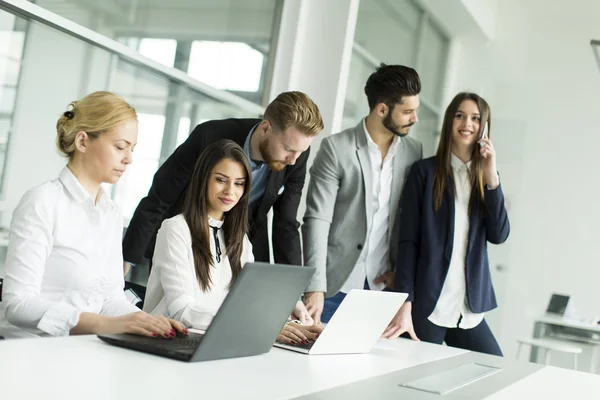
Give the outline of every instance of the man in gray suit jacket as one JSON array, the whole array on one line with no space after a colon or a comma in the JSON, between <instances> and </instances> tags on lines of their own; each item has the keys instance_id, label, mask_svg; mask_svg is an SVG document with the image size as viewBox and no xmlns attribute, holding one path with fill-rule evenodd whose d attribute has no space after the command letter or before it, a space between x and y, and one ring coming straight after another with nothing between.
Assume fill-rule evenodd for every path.
<instances>
[{"instance_id":1,"label":"man in gray suit jacket","mask_svg":"<svg viewBox=\"0 0 600 400\"><path fill-rule=\"evenodd\" d=\"M404 66L383 64L368 78L365 89L370 109L370 114L355 127L333 135L323 140L311 168L306 211L302 228L305 265L318 268L305 293L305 305L315 320L327 323L349 290L367 288L373 290L393 289L397 231L393 227L399 213L398 205L403 185L413 163L422 158L422 146L420 142L406 136L411 128L418 120L416 111L419 106L420 78L414 69ZM392 321L386 333L396 334L398 330L391 326L401 321Z\"/></svg>"}]
</instances>

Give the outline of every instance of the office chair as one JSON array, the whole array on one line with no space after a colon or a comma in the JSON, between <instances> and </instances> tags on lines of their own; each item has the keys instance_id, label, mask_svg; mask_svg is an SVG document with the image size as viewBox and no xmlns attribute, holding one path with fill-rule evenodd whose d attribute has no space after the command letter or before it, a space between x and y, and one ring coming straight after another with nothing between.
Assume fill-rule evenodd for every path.
<instances>
[{"instance_id":1,"label":"office chair","mask_svg":"<svg viewBox=\"0 0 600 400\"><path fill-rule=\"evenodd\" d=\"M131 290L140 300L136 303L134 303L134 305L141 309L143 308L143 304L145 297L146 291L146 287L136 283L128 281L125 281L124 291Z\"/></svg>"},{"instance_id":2,"label":"office chair","mask_svg":"<svg viewBox=\"0 0 600 400\"><path fill-rule=\"evenodd\" d=\"M550 365L550 356L551 352L560 352L573 355L573 369L577 371L578 369L578 355L584 351L581 347L571 343L550 339L522 338L517 339L518 347L516 357L518 361L522 346L523 345L528 345L532 347L536 347L545 351L544 365Z\"/></svg>"}]
</instances>

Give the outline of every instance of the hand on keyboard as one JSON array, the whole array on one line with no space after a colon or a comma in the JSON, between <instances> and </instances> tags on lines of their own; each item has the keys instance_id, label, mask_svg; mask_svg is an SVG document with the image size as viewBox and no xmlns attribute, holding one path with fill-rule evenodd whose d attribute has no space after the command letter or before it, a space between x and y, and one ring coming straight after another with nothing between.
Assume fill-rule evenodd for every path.
<instances>
[{"instance_id":1,"label":"hand on keyboard","mask_svg":"<svg viewBox=\"0 0 600 400\"><path fill-rule=\"evenodd\" d=\"M324 328L320 325L312 325L308 326L292 323L286 323L283 328L276 340L282 343L301 344L307 344L316 340Z\"/></svg>"}]
</instances>

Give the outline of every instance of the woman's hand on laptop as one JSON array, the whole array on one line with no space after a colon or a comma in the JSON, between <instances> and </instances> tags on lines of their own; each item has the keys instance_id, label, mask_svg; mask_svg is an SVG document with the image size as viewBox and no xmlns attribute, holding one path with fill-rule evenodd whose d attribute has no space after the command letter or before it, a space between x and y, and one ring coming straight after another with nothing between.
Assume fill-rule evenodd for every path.
<instances>
[{"instance_id":1,"label":"woman's hand on laptop","mask_svg":"<svg viewBox=\"0 0 600 400\"><path fill-rule=\"evenodd\" d=\"M302 301L298 301L295 306L292 314L290 318L298 320L304 325L312 325L315 323L313 319Z\"/></svg>"},{"instance_id":2,"label":"woman's hand on laptop","mask_svg":"<svg viewBox=\"0 0 600 400\"><path fill-rule=\"evenodd\" d=\"M280 333L277 339L278 342L295 344L299 343L304 344L316 340L324 328L320 325L314 325L308 326L295 323L291 321L286 323Z\"/></svg>"},{"instance_id":3,"label":"woman's hand on laptop","mask_svg":"<svg viewBox=\"0 0 600 400\"><path fill-rule=\"evenodd\" d=\"M104 324L99 327L99 333L109 334L128 333L151 337L158 337L171 338L176 336L176 331L186 335L189 332L183 324L177 321L168 319L163 316L153 316L142 311L140 311L118 317L108 317Z\"/></svg>"},{"instance_id":4,"label":"woman's hand on laptop","mask_svg":"<svg viewBox=\"0 0 600 400\"><path fill-rule=\"evenodd\" d=\"M408 332L411 338L416 341L420 341L416 335L414 329L412 319L412 302L405 302L401 307L392 320L382 335L382 338L394 339L406 332Z\"/></svg>"}]
</instances>

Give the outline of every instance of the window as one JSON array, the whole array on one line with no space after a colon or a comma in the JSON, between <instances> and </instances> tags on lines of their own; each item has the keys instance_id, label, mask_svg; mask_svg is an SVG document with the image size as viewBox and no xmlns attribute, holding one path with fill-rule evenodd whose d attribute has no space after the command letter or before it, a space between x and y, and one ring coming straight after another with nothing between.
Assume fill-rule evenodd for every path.
<instances>
[{"instance_id":1,"label":"window","mask_svg":"<svg viewBox=\"0 0 600 400\"><path fill-rule=\"evenodd\" d=\"M114 197L116 202L121 204L123 215L130 219L140 200L145 197L150 187L154 173L158 168L159 159L163 133L164 132L165 118L163 115L138 113L139 126L138 143L134 151L133 156L134 162L129 166L127 171L118 184L120 190L115 191Z\"/></svg>"},{"instance_id":2,"label":"window","mask_svg":"<svg viewBox=\"0 0 600 400\"><path fill-rule=\"evenodd\" d=\"M110 38L122 42L146 56L165 65L187 72L196 79L216 88L230 91L252 102L262 105L272 37L277 34L274 29L280 8L274 0L228 0L224 1L160 0L129 1L123 0L102 1L80 0L59 1L53 0L35 0L37 5Z\"/></svg>"},{"instance_id":3,"label":"window","mask_svg":"<svg viewBox=\"0 0 600 400\"><path fill-rule=\"evenodd\" d=\"M120 41L129 47L138 51L145 56L168 67L173 67L175 62L175 56L177 45L177 41L173 39L137 38L121 38Z\"/></svg>"},{"instance_id":4,"label":"window","mask_svg":"<svg viewBox=\"0 0 600 400\"><path fill-rule=\"evenodd\" d=\"M123 96L137 111L139 120L138 143L133 155L134 162L130 165L126 173L112 189L112 196L121 207L126 221L131 218L140 200L147 195L154 175L157 169L188 136L191 130L199 123L212 119L243 117L247 118L257 116L230 104L224 103L188 88L165 77L148 71L130 63L119 59L113 72L109 89Z\"/></svg>"},{"instance_id":5,"label":"window","mask_svg":"<svg viewBox=\"0 0 600 400\"><path fill-rule=\"evenodd\" d=\"M18 88L21 65L25 39L26 23L25 21L3 11L0 11L0 189L2 186L7 147L13 123L13 116L15 109L15 104Z\"/></svg>"},{"instance_id":6,"label":"window","mask_svg":"<svg viewBox=\"0 0 600 400\"><path fill-rule=\"evenodd\" d=\"M264 57L262 53L245 43L234 42L193 41L188 71L190 76L218 89L247 92L256 92L260 89Z\"/></svg>"},{"instance_id":7,"label":"window","mask_svg":"<svg viewBox=\"0 0 600 400\"><path fill-rule=\"evenodd\" d=\"M437 143L438 130L442 117L444 105L440 104L444 82L444 76L449 45L449 40L422 9L413 0L361 0L359 9L344 110L343 125L344 129L354 126L370 112L364 90L364 86L369 76L381 62L388 64L400 64L410 66L416 69L420 75L422 84L421 99L421 106L418 112L420 121L411 131L411 135L423 142L425 156L433 155Z\"/></svg>"}]
</instances>

